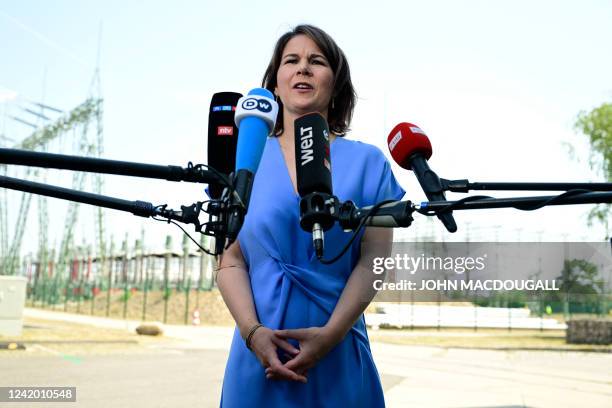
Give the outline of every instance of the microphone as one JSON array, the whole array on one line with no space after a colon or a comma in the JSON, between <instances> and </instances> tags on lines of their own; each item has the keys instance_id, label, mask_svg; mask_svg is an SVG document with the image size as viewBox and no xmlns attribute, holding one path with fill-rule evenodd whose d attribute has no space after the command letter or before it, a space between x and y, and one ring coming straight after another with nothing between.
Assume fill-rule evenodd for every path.
<instances>
[{"instance_id":1,"label":"microphone","mask_svg":"<svg viewBox=\"0 0 612 408\"><path fill-rule=\"evenodd\" d=\"M328 125L324 117L318 113L310 113L297 118L294 123L296 172L296 179L298 192L301 198L300 203L300 225L305 231L312 232L314 248L319 259L323 256L324 238L324 232L332 227L334 223L332 207L334 202L331 172L331 167Z\"/></svg>"},{"instance_id":2,"label":"microphone","mask_svg":"<svg viewBox=\"0 0 612 408\"><path fill-rule=\"evenodd\" d=\"M430 201L446 201L443 188L440 180L436 173L429 168L427 161L432 155L432 146L425 132L417 126L410 123L402 122L395 126L389 135L387 141L390 152L395 162L403 168L410 170L414 172L421 187ZM457 232L457 226L452 215L452 211L436 214L448 231L453 232Z\"/></svg>"},{"instance_id":3,"label":"microphone","mask_svg":"<svg viewBox=\"0 0 612 408\"><path fill-rule=\"evenodd\" d=\"M211 100L208 121L208 165L214 169L228 176L234 170L235 166L236 153L238 136L238 129L234 122L236 106L239 100L243 95L239 93L231 92L220 92L214 94ZM212 199L218 199L222 196L223 186L218 184L210 184L208 190L209 197Z\"/></svg>"},{"instance_id":4,"label":"microphone","mask_svg":"<svg viewBox=\"0 0 612 408\"><path fill-rule=\"evenodd\" d=\"M266 142L267 137L273 132L278 112L278 106L271 92L262 88L254 88L247 95L240 98L235 111L235 121L239 135L237 143L235 171L232 182L234 191L229 198L227 233L226 237L228 241L227 245L231 244L237 237L247 212L253 182Z\"/></svg>"},{"instance_id":5,"label":"microphone","mask_svg":"<svg viewBox=\"0 0 612 408\"><path fill-rule=\"evenodd\" d=\"M228 176L232 173L235 167L238 133L238 129L234 122L236 106L243 94L232 92L220 92L214 94L211 99L208 122L208 165L214 169ZM219 208L218 215L211 215L211 223L207 226L208 231L213 230L213 239L210 244L210 251L220 255L225 244L225 218ZM208 195L213 200L219 200L222 195L224 186L212 182L208 187ZM213 201L209 204L209 208L215 205Z\"/></svg>"}]
</instances>

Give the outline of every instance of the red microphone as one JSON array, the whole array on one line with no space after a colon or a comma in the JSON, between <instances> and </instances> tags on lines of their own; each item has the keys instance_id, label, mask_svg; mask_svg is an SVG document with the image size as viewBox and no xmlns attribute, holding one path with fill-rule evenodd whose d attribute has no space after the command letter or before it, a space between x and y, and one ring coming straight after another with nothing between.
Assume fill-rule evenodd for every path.
<instances>
[{"instance_id":1,"label":"red microphone","mask_svg":"<svg viewBox=\"0 0 612 408\"><path fill-rule=\"evenodd\" d=\"M440 180L436 173L429 168L427 161L432 155L432 147L428 137L422 129L415 125L407 122L402 122L394 127L388 137L387 141L390 152L395 162L403 168L413 171L427 197L431 201L446 201L443 188ZM452 211L436 214L449 232L457 232L457 226L452 215Z\"/></svg>"}]
</instances>

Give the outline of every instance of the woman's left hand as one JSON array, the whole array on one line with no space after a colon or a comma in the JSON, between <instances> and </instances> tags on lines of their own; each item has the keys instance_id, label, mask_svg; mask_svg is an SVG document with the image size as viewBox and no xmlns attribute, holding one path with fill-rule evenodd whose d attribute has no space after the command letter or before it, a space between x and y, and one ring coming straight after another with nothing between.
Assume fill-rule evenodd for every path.
<instances>
[{"instance_id":1,"label":"woman's left hand","mask_svg":"<svg viewBox=\"0 0 612 408\"><path fill-rule=\"evenodd\" d=\"M301 375L307 375L307 370L315 366L334 346L340 342L341 337L332 332L328 327L309 327L311 328L283 330L275 330L274 334L281 339L294 339L298 341L300 350L299 354L285 363L285 367ZM280 378L273 368L269 367L265 371L267 379L276 379Z\"/></svg>"}]
</instances>

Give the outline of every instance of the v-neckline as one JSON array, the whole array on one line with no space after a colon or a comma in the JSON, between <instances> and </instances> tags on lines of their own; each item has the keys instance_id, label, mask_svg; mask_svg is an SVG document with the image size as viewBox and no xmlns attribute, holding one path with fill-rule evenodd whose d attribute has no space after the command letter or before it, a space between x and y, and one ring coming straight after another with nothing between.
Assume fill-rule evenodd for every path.
<instances>
[{"instance_id":1,"label":"v-neckline","mask_svg":"<svg viewBox=\"0 0 612 408\"><path fill-rule=\"evenodd\" d=\"M291 190L294 196L299 199L300 196L297 190L297 186L293 184L293 182L291 179L291 174L280 142L277 137L273 136L275 140L275 144L277 145L279 154L284 167L284 172L288 181ZM296 175L296 184L297 182L297 173Z\"/></svg>"},{"instance_id":2,"label":"v-neckline","mask_svg":"<svg viewBox=\"0 0 612 408\"><path fill-rule=\"evenodd\" d=\"M287 180L291 190L293 194L297 199L301 198L297 190L297 185L294 185L291 179L291 174L285 157L283 151L281 144L277 137L272 136L275 140L278 150L281 159L283 163L285 176ZM330 144L330 157L331 155L332 147L340 136L336 135L333 140ZM296 184L297 182L297 172L296 174Z\"/></svg>"}]
</instances>

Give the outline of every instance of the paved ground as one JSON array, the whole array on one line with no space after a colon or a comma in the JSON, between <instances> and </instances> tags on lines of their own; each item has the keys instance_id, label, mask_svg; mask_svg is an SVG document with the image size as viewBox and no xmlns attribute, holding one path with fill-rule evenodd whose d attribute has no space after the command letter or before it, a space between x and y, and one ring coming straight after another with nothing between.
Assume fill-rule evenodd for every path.
<instances>
[{"instance_id":1,"label":"paved ground","mask_svg":"<svg viewBox=\"0 0 612 408\"><path fill-rule=\"evenodd\" d=\"M612 407L612 358L609 354L541 352L440 349L426 347L402 346L374 343L373 348L374 356L384 381L385 377L391 375L400 377L401 381L384 392L390 407L449 407L457 408L480 407Z\"/></svg>"},{"instance_id":2,"label":"paved ground","mask_svg":"<svg viewBox=\"0 0 612 408\"><path fill-rule=\"evenodd\" d=\"M525 407L612 407L612 355L596 353L576 353L445 349L372 343L373 353L382 378L387 405L393 407L503 408ZM15 358L0 358L0 386L17 385L72 385L77 387L78 403L37 404L33 406L68 407L173 407L217 407L231 330L224 328L169 327L166 332L182 339L184 343L164 345L150 349L150 353L133 355L82 356L78 359L69 359L53 352L53 345L45 345L50 355ZM126 326L125 322L109 322L95 321L96 325L112 324ZM24 404L4 404L0 406L24 408ZM29 314L38 314L30 309Z\"/></svg>"}]
</instances>

